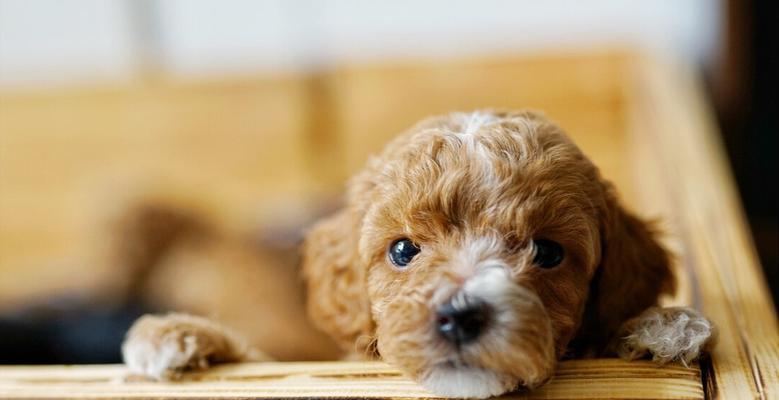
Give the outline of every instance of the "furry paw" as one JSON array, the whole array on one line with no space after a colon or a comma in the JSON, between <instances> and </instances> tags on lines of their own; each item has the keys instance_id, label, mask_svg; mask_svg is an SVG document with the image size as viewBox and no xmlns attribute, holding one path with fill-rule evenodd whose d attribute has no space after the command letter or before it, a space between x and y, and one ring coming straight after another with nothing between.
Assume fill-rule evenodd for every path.
<instances>
[{"instance_id":1,"label":"furry paw","mask_svg":"<svg viewBox=\"0 0 779 400\"><path fill-rule=\"evenodd\" d=\"M207 319L183 314L171 314L164 316L146 315L137 320L128 333L122 348L123 359L131 374L140 375L160 380L179 378L181 371L195 369L205 369L213 362L221 362L262 359L258 353L250 351L244 343L226 329Z\"/></svg>"},{"instance_id":2,"label":"furry paw","mask_svg":"<svg viewBox=\"0 0 779 400\"><path fill-rule=\"evenodd\" d=\"M621 358L629 360L638 359L651 353L653 361L662 364L677 360L686 366L714 344L716 337L716 330L711 322L694 309L682 307L675 307L663 308L655 307L647 310L638 316L626 322L621 328L615 350Z\"/></svg>"}]
</instances>

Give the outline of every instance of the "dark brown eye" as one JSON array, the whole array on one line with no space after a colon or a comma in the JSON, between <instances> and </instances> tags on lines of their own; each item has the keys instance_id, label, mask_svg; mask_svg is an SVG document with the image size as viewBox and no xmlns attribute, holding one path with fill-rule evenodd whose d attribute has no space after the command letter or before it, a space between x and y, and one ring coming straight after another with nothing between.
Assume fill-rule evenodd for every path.
<instances>
[{"instance_id":1,"label":"dark brown eye","mask_svg":"<svg viewBox=\"0 0 779 400\"><path fill-rule=\"evenodd\" d=\"M543 239L534 239L535 252L534 263L543 269L552 268L560 264L564 258L564 249L560 244L551 240Z\"/></svg>"},{"instance_id":2,"label":"dark brown eye","mask_svg":"<svg viewBox=\"0 0 779 400\"><path fill-rule=\"evenodd\" d=\"M389 258L394 265L400 268L406 267L420 251L419 247L415 245L412 241L406 238L402 238L393 242L388 251Z\"/></svg>"}]
</instances>

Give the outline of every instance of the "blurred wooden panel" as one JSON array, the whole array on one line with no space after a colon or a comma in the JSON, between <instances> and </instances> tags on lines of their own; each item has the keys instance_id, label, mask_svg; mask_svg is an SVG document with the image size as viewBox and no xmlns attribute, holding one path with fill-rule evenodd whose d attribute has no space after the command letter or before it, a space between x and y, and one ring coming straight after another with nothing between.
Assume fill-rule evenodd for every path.
<instances>
[{"instance_id":1,"label":"blurred wooden panel","mask_svg":"<svg viewBox=\"0 0 779 400\"><path fill-rule=\"evenodd\" d=\"M620 65L623 55L617 52L501 59L476 62L448 62L399 66L345 67L335 73L328 86L335 104L333 108L336 117L329 123L341 134L338 138L345 151L341 175L346 176L359 169L370 154L376 152L391 138L426 116L454 111L466 111L481 108L531 108L542 110L565 129L574 139L625 192L630 192L624 166L627 160L623 156L623 129L621 95L623 75Z\"/></svg>"},{"instance_id":2,"label":"blurred wooden panel","mask_svg":"<svg viewBox=\"0 0 779 400\"><path fill-rule=\"evenodd\" d=\"M89 234L112 206L123 205L127 198L150 192L205 205L229 220L246 221L267 204L301 196L306 186L304 139L306 100L305 85L298 79L270 78L206 83L137 85L103 90L64 91L51 94L6 95L0 98L0 293L9 296L20 284L66 286L91 279L93 271L67 260L79 246L95 247Z\"/></svg>"},{"instance_id":3,"label":"blurred wooden panel","mask_svg":"<svg viewBox=\"0 0 779 400\"><path fill-rule=\"evenodd\" d=\"M779 324L769 291L760 267L712 114L704 96L700 78L690 69L672 62L649 57L636 57L625 66L635 77L625 86L628 126L626 135L640 139L636 142L646 154L643 163L634 164L635 175L650 176L663 184L637 185L646 198L661 200L647 203L647 207L661 207L680 244L679 257L690 277L695 293L694 302L719 328L719 342L712 352L705 383L711 398L729 398L779 399Z\"/></svg>"},{"instance_id":4,"label":"blurred wooden panel","mask_svg":"<svg viewBox=\"0 0 779 400\"><path fill-rule=\"evenodd\" d=\"M117 366L35 367L0 367L0 396L7 399L18 398L178 398L241 399L245 398L308 399L347 398L372 399L426 399L437 398L393 368L379 362L343 362L313 363L264 363L229 365L218 367L206 372L189 374L184 381L173 384L142 382L122 382L125 374L124 367ZM659 367L647 361L628 362L612 359L562 361L553 380L537 391L508 394L507 399L704 399L698 366L686 368L679 366Z\"/></svg>"}]
</instances>

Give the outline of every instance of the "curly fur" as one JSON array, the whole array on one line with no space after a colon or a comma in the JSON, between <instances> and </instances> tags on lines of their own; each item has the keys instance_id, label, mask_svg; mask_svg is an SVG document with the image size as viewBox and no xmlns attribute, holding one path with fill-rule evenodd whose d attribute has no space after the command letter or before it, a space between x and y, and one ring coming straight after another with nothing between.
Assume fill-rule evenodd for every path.
<instances>
[{"instance_id":1,"label":"curly fur","mask_svg":"<svg viewBox=\"0 0 779 400\"><path fill-rule=\"evenodd\" d=\"M206 318L177 313L173 313L163 316L145 315L136 322L128 333L128 337L122 346L123 357L131 373L162 379L175 378L178 373L186 369L204 369L214 362L225 362L261 360L268 360L267 356L249 347L242 338L225 327Z\"/></svg>"},{"instance_id":2,"label":"curly fur","mask_svg":"<svg viewBox=\"0 0 779 400\"><path fill-rule=\"evenodd\" d=\"M636 357L650 351L659 362L677 359L689 363L714 331L703 317L687 319L677 312L674 318L641 317L630 320L657 303L659 294L673 292L675 284L667 251L658 243L655 229L623 208L611 184L558 127L536 112L479 111L474 113L458 113L427 119L393 141L350 181L344 208L312 227L304 246L303 275L307 282L309 314L315 324L338 342L345 351L365 357L378 356L395 365L435 393L456 397L485 397L509 391L519 386L534 388L552 377L557 359L572 354L600 354L616 348L623 357ZM461 348L444 341L432 328L438 306L457 296L476 296L493 306L495 322L477 341ZM543 269L533 264L535 238L555 240L565 248L565 260L555 268ZM413 240L422 250L405 269L395 268L387 258L388 245L402 236ZM653 342L653 338L672 342Z\"/></svg>"},{"instance_id":3,"label":"curly fur","mask_svg":"<svg viewBox=\"0 0 779 400\"><path fill-rule=\"evenodd\" d=\"M716 342L715 330L712 323L695 310L684 307L674 307L664 308L652 307L638 316L626 322L621 329L620 334L616 342L616 352L622 358L632 360L651 354L653 360L662 364L677 360L686 366Z\"/></svg>"}]
</instances>

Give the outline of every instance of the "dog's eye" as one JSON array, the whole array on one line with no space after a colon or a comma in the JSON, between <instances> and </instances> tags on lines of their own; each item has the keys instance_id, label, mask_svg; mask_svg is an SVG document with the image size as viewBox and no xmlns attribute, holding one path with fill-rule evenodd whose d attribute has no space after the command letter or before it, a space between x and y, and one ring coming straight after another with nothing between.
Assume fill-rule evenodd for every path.
<instances>
[{"instance_id":1,"label":"dog's eye","mask_svg":"<svg viewBox=\"0 0 779 400\"><path fill-rule=\"evenodd\" d=\"M402 238L393 242L389 249L389 258L394 265L398 267L404 267L411 262L411 261L420 251L419 247L415 245L412 241L406 238Z\"/></svg>"},{"instance_id":2,"label":"dog's eye","mask_svg":"<svg viewBox=\"0 0 779 400\"><path fill-rule=\"evenodd\" d=\"M557 266L563 261L564 255L564 249L560 244L551 240L543 239L534 239L535 252L534 263L542 268L551 268Z\"/></svg>"}]
</instances>

